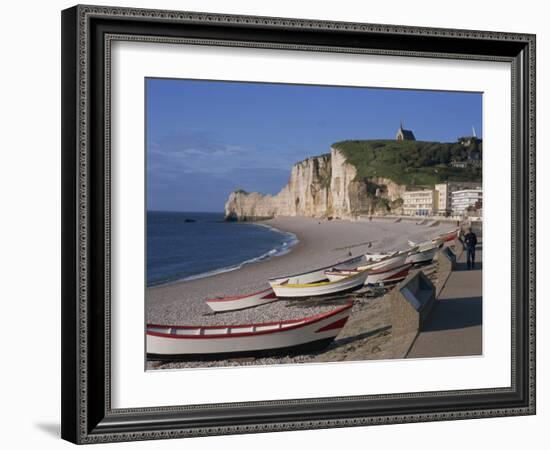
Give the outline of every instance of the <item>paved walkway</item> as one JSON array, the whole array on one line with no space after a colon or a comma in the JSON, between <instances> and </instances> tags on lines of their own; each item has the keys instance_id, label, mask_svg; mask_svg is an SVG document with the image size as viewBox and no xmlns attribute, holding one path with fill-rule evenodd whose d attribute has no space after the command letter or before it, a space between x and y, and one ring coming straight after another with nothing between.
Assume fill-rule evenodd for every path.
<instances>
[{"instance_id":1,"label":"paved walkway","mask_svg":"<svg viewBox=\"0 0 550 450\"><path fill-rule=\"evenodd\" d=\"M473 270L466 270L466 251L458 258L456 269L450 275L430 316L417 337L407 356L409 358L479 355L482 353L482 244L478 244L476 251L476 263Z\"/></svg>"}]
</instances>

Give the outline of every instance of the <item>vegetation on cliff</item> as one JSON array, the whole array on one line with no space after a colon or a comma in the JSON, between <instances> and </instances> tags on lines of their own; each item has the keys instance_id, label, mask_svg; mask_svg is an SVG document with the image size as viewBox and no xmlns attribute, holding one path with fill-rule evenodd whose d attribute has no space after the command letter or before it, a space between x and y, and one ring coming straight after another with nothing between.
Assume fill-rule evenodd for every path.
<instances>
[{"instance_id":1,"label":"vegetation on cliff","mask_svg":"<svg viewBox=\"0 0 550 450\"><path fill-rule=\"evenodd\" d=\"M357 169L357 180L379 177L389 178L396 183L413 187L431 187L436 184L447 181L481 181L482 175L480 167L459 168L450 166L451 161L466 161L475 154L481 154L481 142L475 142L468 146L458 143L448 143L417 141L374 140L349 140L333 144L334 148L342 152L348 162Z\"/></svg>"}]
</instances>

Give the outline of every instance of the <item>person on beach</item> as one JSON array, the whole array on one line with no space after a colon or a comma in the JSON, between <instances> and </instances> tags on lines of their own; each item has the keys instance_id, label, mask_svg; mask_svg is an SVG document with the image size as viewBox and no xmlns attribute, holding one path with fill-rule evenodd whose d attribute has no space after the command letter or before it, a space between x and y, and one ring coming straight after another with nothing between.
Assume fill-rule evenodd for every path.
<instances>
[{"instance_id":1,"label":"person on beach","mask_svg":"<svg viewBox=\"0 0 550 450\"><path fill-rule=\"evenodd\" d=\"M467 252L467 269L470 270L474 268L475 262L475 250L477 243L477 235L473 232L471 227L468 227L468 233L464 237L464 244L466 248Z\"/></svg>"}]
</instances>

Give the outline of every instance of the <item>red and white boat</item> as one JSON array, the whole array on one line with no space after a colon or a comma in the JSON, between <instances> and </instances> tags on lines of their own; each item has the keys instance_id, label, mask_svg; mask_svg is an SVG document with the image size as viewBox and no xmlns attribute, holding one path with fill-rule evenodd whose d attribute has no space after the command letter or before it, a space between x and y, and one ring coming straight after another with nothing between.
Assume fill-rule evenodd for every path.
<instances>
[{"instance_id":1,"label":"red and white boat","mask_svg":"<svg viewBox=\"0 0 550 450\"><path fill-rule=\"evenodd\" d=\"M239 325L197 326L161 325L148 324L146 334L147 359L173 360L178 359L209 359L226 358L232 356L267 356L275 354L294 354L323 349L336 337L348 320L354 302L348 303L331 311L304 318L273 322Z\"/></svg>"},{"instance_id":2,"label":"red and white boat","mask_svg":"<svg viewBox=\"0 0 550 450\"><path fill-rule=\"evenodd\" d=\"M382 283L394 283L402 280L407 277L412 266L409 262L400 266L390 268L385 270L380 269L370 270L368 276L367 283L372 285Z\"/></svg>"},{"instance_id":3,"label":"red and white boat","mask_svg":"<svg viewBox=\"0 0 550 450\"><path fill-rule=\"evenodd\" d=\"M205 302L214 312L222 312L239 310L263 305L278 299L271 287L268 288L258 292L237 296L232 296L206 299Z\"/></svg>"},{"instance_id":4,"label":"red and white boat","mask_svg":"<svg viewBox=\"0 0 550 450\"><path fill-rule=\"evenodd\" d=\"M365 285L373 285L381 283L393 283L402 280L408 276L412 264L409 263L398 266L389 268L382 268L366 270L367 274ZM342 270L326 271L326 276L331 280L336 281L345 277L359 273L361 273L361 271L357 269L353 270L346 269Z\"/></svg>"},{"instance_id":5,"label":"red and white boat","mask_svg":"<svg viewBox=\"0 0 550 450\"><path fill-rule=\"evenodd\" d=\"M458 237L460 230L460 228L458 228L453 230L446 233L442 233L432 240L432 242L439 240L443 242L443 243L448 242L454 240Z\"/></svg>"},{"instance_id":6,"label":"red and white boat","mask_svg":"<svg viewBox=\"0 0 550 450\"><path fill-rule=\"evenodd\" d=\"M446 242L452 241L458 237L460 229L456 229L450 231L446 233L443 233L430 240L421 243L417 243L413 241L408 240L408 244L410 247L414 247L418 246L421 249L430 246L435 245L440 246Z\"/></svg>"}]
</instances>

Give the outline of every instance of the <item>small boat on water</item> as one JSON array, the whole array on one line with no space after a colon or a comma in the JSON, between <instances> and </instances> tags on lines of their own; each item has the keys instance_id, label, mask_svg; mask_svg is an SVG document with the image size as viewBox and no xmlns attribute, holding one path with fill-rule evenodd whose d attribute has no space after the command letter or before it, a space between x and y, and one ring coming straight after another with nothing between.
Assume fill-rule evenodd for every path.
<instances>
[{"instance_id":1,"label":"small boat on water","mask_svg":"<svg viewBox=\"0 0 550 450\"><path fill-rule=\"evenodd\" d=\"M368 274L364 285L373 285L383 283L393 283L402 280L408 276L412 264L408 263L399 266L388 268L368 269L364 272ZM362 272L357 269L344 269L342 270L333 270L325 272L327 276L331 281L336 281L348 276L351 276Z\"/></svg>"},{"instance_id":2,"label":"small boat on water","mask_svg":"<svg viewBox=\"0 0 550 450\"><path fill-rule=\"evenodd\" d=\"M206 299L205 302L214 312L222 312L239 310L263 305L271 302L277 300L277 297L270 286L269 288L258 292L237 296L232 296Z\"/></svg>"},{"instance_id":3,"label":"small boat on water","mask_svg":"<svg viewBox=\"0 0 550 450\"><path fill-rule=\"evenodd\" d=\"M331 269L339 269L354 268L361 264L366 262L366 259L364 255L360 255L334 264L335 265L326 266L321 268L298 274L288 275L280 277L272 278L269 280L270 286L285 284L304 284L315 283L328 280L325 275L325 271Z\"/></svg>"},{"instance_id":4,"label":"small boat on water","mask_svg":"<svg viewBox=\"0 0 550 450\"><path fill-rule=\"evenodd\" d=\"M271 286L277 297L282 298L298 298L324 296L329 295L346 293L361 288L364 284L368 275L366 271L357 271L351 275L343 277L337 280L332 281L328 280L325 270L321 278L328 281L321 281L309 283L297 283L283 282L279 284L270 281Z\"/></svg>"},{"instance_id":5,"label":"small boat on water","mask_svg":"<svg viewBox=\"0 0 550 450\"><path fill-rule=\"evenodd\" d=\"M147 324L146 337L147 359L152 360L196 360L225 358L233 356L268 356L278 354L295 354L323 349L334 340L346 323L350 314L353 302L348 303L331 311L303 318L273 322L240 325L198 326L163 325Z\"/></svg>"}]
</instances>

